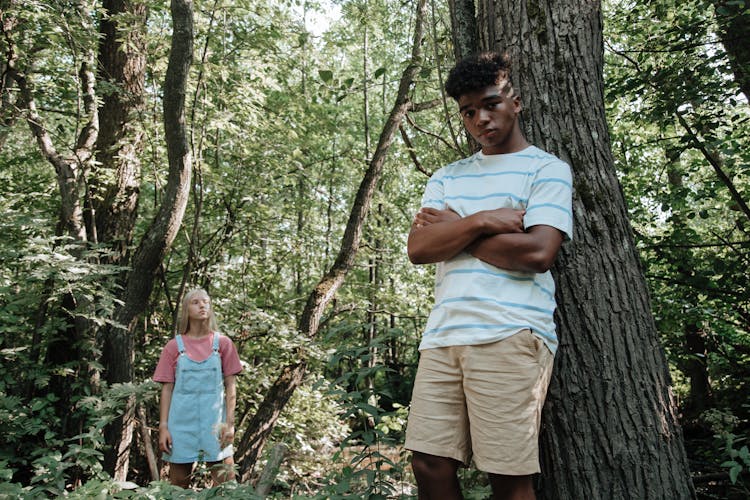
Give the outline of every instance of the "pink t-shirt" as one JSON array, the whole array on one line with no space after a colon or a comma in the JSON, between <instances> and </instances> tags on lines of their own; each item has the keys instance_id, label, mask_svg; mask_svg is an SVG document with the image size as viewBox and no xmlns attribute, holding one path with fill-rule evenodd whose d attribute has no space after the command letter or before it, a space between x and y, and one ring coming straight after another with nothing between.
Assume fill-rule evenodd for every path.
<instances>
[{"instance_id":1,"label":"pink t-shirt","mask_svg":"<svg viewBox=\"0 0 750 500\"><path fill-rule=\"evenodd\" d=\"M163 350L153 376L154 381L159 382L174 383L175 379L176 366L179 352L176 339L172 338L166 345ZM219 339L219 352L222 363L222 372L224 376L235 375L242 371L240 359L233 343L229 337L221 335ZM214 332L201 338L195 338L183 335L182 339L185 347L185 351L189 358L195 361L202 361L211 356Z\"/></svg>"}]
</instances>

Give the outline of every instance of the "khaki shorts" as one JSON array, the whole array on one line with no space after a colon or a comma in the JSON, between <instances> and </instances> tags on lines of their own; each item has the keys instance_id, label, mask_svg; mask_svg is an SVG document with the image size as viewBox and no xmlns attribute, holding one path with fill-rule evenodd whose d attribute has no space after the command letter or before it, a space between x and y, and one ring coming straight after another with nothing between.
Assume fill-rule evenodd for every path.
<instances>
[{"instance_id":1,"label":"khaki shorts","mask_svg":"<svg viewBox=\"0 0 750 500\"><path fill-rule=\"evenodd\" d=\"M467 465L472 457L478 469L489 473L511 475L526 475L539 472L538 441L541 412L550 379L554 357L542 340L526 329L500 341L489 344L445 347L421 350L407 427L405 447L413 451L455 459Z\"/></svg>"}]
</instances>

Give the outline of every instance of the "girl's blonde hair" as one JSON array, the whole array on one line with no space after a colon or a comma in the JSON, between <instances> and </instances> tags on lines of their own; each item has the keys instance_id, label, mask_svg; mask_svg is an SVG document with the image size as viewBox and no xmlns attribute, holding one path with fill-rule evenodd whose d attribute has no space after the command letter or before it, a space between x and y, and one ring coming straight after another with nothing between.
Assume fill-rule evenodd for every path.
<instances>
[{"instance_id":1,"label":"girl's blonde hair","mask_svg":"<svg viewBox=\"0 0 750 500\"><path fill-rule=\"evenodd\" d=\"M209 294L203 288L194 288L185 293L182 299L179 314L177 325L177 334L185 334L189 328L189 322L188 305L190 300L199 293L205 294L209 299L209 314L208 318L209 322L209 329L214 332L218 330L217 322L215 316L212 302Z\"/></svg>"}]
</instances>

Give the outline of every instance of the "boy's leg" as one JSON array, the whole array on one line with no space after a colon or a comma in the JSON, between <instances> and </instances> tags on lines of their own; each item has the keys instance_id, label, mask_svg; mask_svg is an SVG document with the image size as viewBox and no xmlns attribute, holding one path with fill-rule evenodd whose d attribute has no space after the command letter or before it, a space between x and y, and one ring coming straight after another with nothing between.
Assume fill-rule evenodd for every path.
<instances>
[{"instance_id":1,"label":"boy's leg","mask_svg":"<svg viewBox=\"0 0 750 500\"><path fill-rule=\"evenodd\" d=\"M546 394L554 358L541 339L534 335L528 330L524 330L495 343L467 347L464 365L464 385L471 432L471 438L474 462L479 470L498 476L494 483L514 491L520 488L528 490L528 480L520 478L539 472L538 440L541 412ZM504 493L495 488L495 494Z\"/></svg>"},{"instance_id":2,"label":"boy's leg","mask_svg":"<svg viewBox=\"0 0 750 500\"><path fill-rule=\"evenodd\" d=\"M208 464L210 469L214 486L227 481L235 480L235 474L233 457L228 457L220 462L211 462Z\"/></svg>"},{"instance_id":3,"label":"boy's leg","mask_svg":"<svg viewBox=\"0 0 750 500\"><path fill-rule=\"evenodd\" d=\"M170 463L169 470L169 479L171 484L184 488L188 488L193 465L192 463Z\"/></svg>"},{"instance_id":4,"label":"boy's leg","mask_svg":"<svg viewBox=\"0 0 750 500\"><path fill-rule=\"evenodd\" d=\"M536 499L531 475L514 476L495 474L488 474L493 493L493 500L534 500Z\"/></svg>"},{"instance_id":5,"label":"boy's leg","mask_svg":"<svg viewBox=\"0 0 750 500\"><path fill-rule=\"evenodd\" d=\"M460 359L462 347L445 347L425 350L421 352L412 398L407 427L405 447L413 452L412 466L417 480L420 499L448 499L461 498L456 472L458 467L470 459L471 449Z\"/></svg>"},{"instance_id":6,"label":"boy's leg","mask_svg":"<svg viewBox=\"0 0 750 500\"><path fill-rule=\"evenodd\" d=\"M459 482L457 476L457 470L461 463L453 459L413 451L412 466L417 482L419 500L457 500L462 498Z\"/></svg>"}]
</instances>

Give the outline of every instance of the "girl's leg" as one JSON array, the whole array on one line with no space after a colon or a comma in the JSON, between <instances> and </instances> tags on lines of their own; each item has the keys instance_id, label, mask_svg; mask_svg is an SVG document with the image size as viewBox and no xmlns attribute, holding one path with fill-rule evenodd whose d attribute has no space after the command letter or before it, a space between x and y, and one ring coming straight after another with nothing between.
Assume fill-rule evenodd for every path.
<instances>
[{"instance_id":1,"label":"girl's leg","mask_svg":"<svg viewBox=\"0 0 750 500\"><path fill-rule=\"evenodd\" d=\"M193 465L192 463L170 463L169 472L169 479L171 484L179 486L183 488L189 488L190 476L192 471Z\"/></svg>"},{"instance_id":2,"label":"girl's leg","mask_svg":"<svg viewBox=\"0 0 750 500\"><path fill-rule=\"evenodd\" d=\"M211 473L214 485L217 485L227 481L235 480L235 473L233 457L227 457L221 462L213 462L209 463Z\"/></svg>"}]
</instances>

